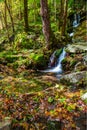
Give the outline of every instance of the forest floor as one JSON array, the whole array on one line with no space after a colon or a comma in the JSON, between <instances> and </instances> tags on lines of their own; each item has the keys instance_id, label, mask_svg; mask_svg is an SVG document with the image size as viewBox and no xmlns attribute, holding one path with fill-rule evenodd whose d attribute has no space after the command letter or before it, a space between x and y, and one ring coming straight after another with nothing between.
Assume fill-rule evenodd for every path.
<instances>
[{"instance_id":1,"label":"forest floor","mask_svg":"<svg viewBox=\"0 0 87 130\"><path fill-rule=\"evenodd\" d=\"M39 71L32 69L26 68L24 64L19 63L22 59L22 63L24 62L25 56L26 58L30 50L22 50L19 52L13 51L9 45L5 45L4 49L0 53L0 119L1 121L7 118L7 119L10 118L15 125L13 125L14 128L20 125L21 126L27 130L30 128L30 130L51 130L50 127L53 130L57 130L58 127L63 130L73 129L74 130L79 129L78 123L76 121L80 116L83 112L83 116L87 111L87 105L86 107L87 100L83 100L82 101L81 96L87 91L84 89L86 86L83 89L81 86L73 90L71 84L66 85L68 84L61 83L55 75L56 74L50 73L42 73ZM86 40L86 38L85 33L81 34L80 35L81 31L75 34L75 39L79 40L79 36L82 41L81 37ZM16 69L15 66L19 64L15 63L17 63L21 64ZM83 122L84 128L86 128L85 122ZM82 69L86 71L86 67ZM65 68L66 70L65 74L66 72L67 74L67 68ZM82 26L80 29L83 30ZM79 61L80 57L79 59L78 57L78 63ZM3 49L3 45L1 45Z\"/></svg>"}]
</instances>

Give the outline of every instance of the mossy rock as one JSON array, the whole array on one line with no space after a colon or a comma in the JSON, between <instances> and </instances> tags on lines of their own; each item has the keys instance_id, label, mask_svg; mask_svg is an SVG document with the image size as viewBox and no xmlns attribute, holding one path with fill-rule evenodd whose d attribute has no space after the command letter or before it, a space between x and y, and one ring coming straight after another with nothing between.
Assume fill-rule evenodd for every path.
<instances>
[{"instance_id":1,"label":"mossy rock","mask_svg":"<svg viewBox=\"0 0 87 130\"><path fill-rule=\"evenodd\" d=\"M20 67L24 65L26 67L24 68L35 69L40 69L42 67L46 66L46 61L44 55L45 54L41 54L33 53L33 52L25 59L19 59L21 60L17 59L19 60L15 61L13 65L14 69L18 69L16 68Z\"/></svg>"},{"instance_id":2,"label":"mossy rock","mask_svg":"<svg viewBox=\"0 0 87 130\"><path fill-rule=\"evenodd\" d=\"M63 50L62 48L57 50L56 49L55 56L58 58L59 57Z\"/></svg>"},{"instance_id":3,"label":"mossy rock","mask_svg":"<svg viewBox=\"0 0 87 130\"><path fill-rule=\"evenodd\" d=\"M46 61L44 55L45 54L34 54L34 53L30 55L30 59L32 59L33 64L34 68L37 68L46 66Z\"/></svg>"},{"instance_id":4,"label":"mossy rock","mask_svg":"<svg viewBox=\"0 0 87 130\"><path fill-rule=\"evenodd\" d=\"M74 69L77 62L77 60L76 59L69 56L65 58L64 58L62 62L63 67L64 71L70 71Z\"/></svg>"},{"instance_id":5,"label":"mossy rock","mask_svg":"<svg viewBox=\"0 0 87 130\"><path fill-rule=\"evenodd\" d=\"M10 55L7 55L5 58L7 62L11 63L15 62L18 58L18 57Z\"/></svg>"}]
</instances>

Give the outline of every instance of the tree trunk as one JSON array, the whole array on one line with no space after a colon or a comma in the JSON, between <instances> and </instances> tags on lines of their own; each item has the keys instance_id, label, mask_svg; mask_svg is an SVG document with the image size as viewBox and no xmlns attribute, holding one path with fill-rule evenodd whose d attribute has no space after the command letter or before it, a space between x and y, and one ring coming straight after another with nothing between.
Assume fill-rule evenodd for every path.
<instances>
[{"instance_id":1,"label":"tree trunk","mask_svg":"<svg viewBox=\"0 0 87 130\"><path fill-rule=\"evenodd\" d=\"M7 33L8 39L9 41L9 34L7 22L7 13L6 4L4 4L4 11L5 13L2 12L2 13L4 20L5 26Z\"/></svg>"},{"instance_id":2,"label":"tree trunk","mask_svg":"<svg viewBox=\"0 0 87 130\"><path fill-rule=\"evenodd\" d=\"M68 0L65 0L64 3L64 7L63 20L62 31L62 35L65 36L66 35L66 31L67 21L67 12L68 4Z\"/></svg>"},{"instance_id":3,"label":"tree trunk","mask_svg":"<svg viewBox=\"0 0 87 130\"><path fill-rule=\"evenodd\" d=\"M63 19L64 7L64 0L61 0L60 3L60 11L59 24L59 29L61 32L61 30L63 23Z\"/></svg>"},{"instance_id":4,"label":"tree trunk","mask_svg":"<svg viewBox=\"0 0 87 130\"><path fill-rule=\"evenodd\" d=\"M4 29L4 26L2 14L0 14L0 18L1 24L1 29Z\"/></svg>"},{"instance_id":5,"label":"tree trunk","mask_svg":"<svg viewBox=\"0 0 87 130\"><path fill-rule=\"evenodd\" d=\"M20 4L20 5L19 9L20 7L19 14L19 20L22 20L22 13L23 15L21 7L22 3L22 2L23 1L19 0Z\"/></svg>"},{"instance_id":6,"label":"tree trunk","mask_svg":"<svg viewBox=\"0 0 87 130\"><path fill-rule=\"evenodd\" d=\"M52 39L53 41L52 36L53 38L52 34L50 22L49 14L48 9L48 5L47 0L40 0L41 8L41 13L43 28L43 32L46 42L48 50L50 48L50 44L52 44Z\"/></svg>"},{"instance_id":7,"label":"tree trunk","mask_svg":"<svg viewBox=\"0 0 87 130\"><path fill-rule=\"evenodd\" d=\"M13 34L15 32L14 27L13 17L12 17L10 9L8 6L7 1L6 0L4 1L7 9L9 13L10 18L11 20L12 28Z\"/></svg>"},{"instance_id":8,"label":"tree trunk","mask_svg":"<svg viewBox=\"0 0 87 130\"><path fill-rule=\"evenodd\" d=\"M28 0L24 0L24 18L25 28L25 32L28 32L29 30L28 17Z\"/></svg>"}]
</instances>

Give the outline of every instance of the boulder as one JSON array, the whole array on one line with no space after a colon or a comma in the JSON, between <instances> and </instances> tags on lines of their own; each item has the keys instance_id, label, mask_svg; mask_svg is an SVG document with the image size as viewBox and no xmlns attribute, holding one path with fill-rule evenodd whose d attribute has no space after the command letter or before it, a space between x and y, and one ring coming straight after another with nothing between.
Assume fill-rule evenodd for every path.
<instances>
[{"instance_id":1,"label":"boulder","mask_svg":"<svg viewBox=\"0 0 87 130\"><path fill-rule=\"evenodd\" d=\"M68 44L66 48L67 52L72 53L78 53L87 52L87 43L85 42L77 42L79 43Z\"/></svg>"},{"instance_id":2,"label":"boulder","mask_svg":"<svg viewBox=\"0 0 87 130\"><path fill-rule=\"evenodd\" d=\"M65 82L69 82L75 84L81 81L82 80L86 80L86 75L87 75L86 71L82 71L78 72L74 72L69 74L64 75L60 78L60 82L67 81Z\"/></svg>"}]
</instances>

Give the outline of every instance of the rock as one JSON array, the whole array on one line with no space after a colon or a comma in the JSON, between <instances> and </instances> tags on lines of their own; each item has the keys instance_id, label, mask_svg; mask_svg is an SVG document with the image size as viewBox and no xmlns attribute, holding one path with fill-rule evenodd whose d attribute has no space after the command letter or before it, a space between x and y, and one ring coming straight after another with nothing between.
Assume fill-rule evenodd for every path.
<instances>
[{"instance_id":1,"label":"rock","mask_svg":"<svg viewBox=\"0 0 87 130\"><path fill-rule=\"evenodd\" d=\"M71 83L75 84L82 80L83 78L83 80L86 79L86 71L79 71L81 72L76 72L68 74L65 75L60 78L60 82L65 81L67 82L68 81Z\"/></svg>"},{"instance_id":2,"label":"rock","mask_svg":"<svg viewBox=\"0 0 87 130\"><path fill-rule=\"evenodd\" d=\"M87 55L86 53L83 57L83 59L86 65L87 65Z\"/></svg>"},{"instance_id":3,"label":"rock","mask_svg":"<svg viewBox=\"0 0 87 130\"><path fill-rule=\"evenodd\" d=\"M3 120L5 121L0 122L0 130L11 130L11 120L9 119L7 120Z\"/></svg>"},{"instance_id":4,"label":"rock","mask_svg":"<svg viewBox=\"0 0 87 130\"><path fill-rule=\"evenodd\" d=\"M66 48L67 52L72 53L78 53L81 52L79 53L83 52L87 52L87 43L85 42L77 42L79 43L68 44Z\"/></svg>"},{"instance_id":5,"label":"rock","mask_svg":"<svg viewBox=\"0 0 87 130\"><path fill-rule=\"evenodd\" d=\"M87 67L85 63L79 62L75 65L75 69L73 70L78 71L82 71L86 70Z\"/></svg>"},{"instance_id":6,"label":"rock","mask_svg":"<svg viewBox=\"0 0 87 130\"><path fill-rule=\"evenodd\" d=\"M82 101L83 100L86 100L87 98L87 92L81 96Z\"/></svg>"}]
</instances>

